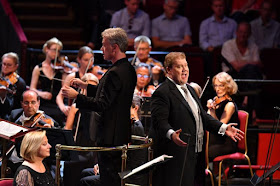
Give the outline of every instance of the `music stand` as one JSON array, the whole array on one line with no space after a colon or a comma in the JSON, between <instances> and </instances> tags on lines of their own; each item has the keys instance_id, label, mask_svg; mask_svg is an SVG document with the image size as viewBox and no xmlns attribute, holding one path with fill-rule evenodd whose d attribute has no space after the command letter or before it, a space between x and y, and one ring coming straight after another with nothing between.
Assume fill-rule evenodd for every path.
<instances>
[{"instance_id":1,"label":"music stand","mask_svg":"<svg viewBox=\"0 0 280 186\"><path fill-rule=\"evenodd\" d=\"M255 173L253 176L250 181L254 186L263 181L268 177L269 177L269 185L271 185L272 181L272 176L274 172L280 168L280 162L277 163L277 164L272 167L272 168L267 171L265 171L263 175L260 177L258 177ZM275 128L275 122L274 122L273 126L274 132L272 136L271 134L270 142L269 144L267 156L265 168L268 167L269 163L273 148L275 137L278 128L280 116L280 108L276 106L276 107L273 108L278 112L278 118L277 123Z\"/></svg>"},{"instance_id":2,"label":"music stand","mask_svg":"<svg viewBox=\"0 0 280 186\"><path fill-rule=\"evenodd\" d=\"M272 177L273 173L280 168L280 162L279 162L270 169L266 172L260 177L259 178L256 174L256 172L253 176L250 181L250 182L255 186L266 179L268 176L269 178L269 180L270 184L268 185L271 185Z\"/></svg>"}]
</instances>

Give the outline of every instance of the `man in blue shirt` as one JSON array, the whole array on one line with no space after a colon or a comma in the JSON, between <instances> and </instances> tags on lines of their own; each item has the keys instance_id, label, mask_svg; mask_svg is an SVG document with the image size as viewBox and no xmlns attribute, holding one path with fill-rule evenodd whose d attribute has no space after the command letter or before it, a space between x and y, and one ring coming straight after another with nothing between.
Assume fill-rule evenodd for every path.
<instances>
[{"instance_id":1,"label":"man in blue shirt","mask_svg":"<svg viewBox=\"0 0 280 186\"><path fill-rule=\"evenodd\" d=\"M128 36L128 46L133 47L134 43L134 38L140 35L144 35L148 37L150 37L150 19L148 14L143 11L139 9L140 0L125 0L126 7L120 10L113 14L110 25L110 27L118 27L123 28L126 32Z\"/></svg>"},{"instance_id":2,"label":"man in blue shirt","mask_svg":"<svg viewBox=\"0 0 280 186\"><path fill-rule=\"evenodd\" d=\"M262 4L260 12L260 17L256 19L251 22L252 31L252 35L254 39L256 44L258 45L259 49L268 48L280 47L280 24L276 21L272 19L271 19L273 8L271 3L265 0Z\"/></svg>"},{"instance_id":3,"label":"man in blue shirt","mask_svg":"<svg viewBox=\"0 0 280 186\"><path fill-rule=\"evenodd\" d=\"M211 17L208 18L203 21L202 22L200 26L199 38L199 42L200 46L203 50L211 52L217 47L221 47L225 41L229 40L235 37L235 32L237 27L237 23L232 19L229 18L224 15L225 9L225 4L224 0L212 0L212 4L211 6L214 13Z\"/></svg>"},{"instance_id":4,"label":"man in blue shirt","mask_svg":"<svg viewBox=\"0 0 280 186\"><path fill-rule=\"evenodd\" d=\"M163 6L164 12L162 15L152 20L152 40L154 47L155 48L159 48L164 49L175 46L191 45L192 43L191 35L191 31L188 19L184 17L177 14L176 15L179 4L179 0L165 0L165 2Z\"/></svg>"}]
</instances>

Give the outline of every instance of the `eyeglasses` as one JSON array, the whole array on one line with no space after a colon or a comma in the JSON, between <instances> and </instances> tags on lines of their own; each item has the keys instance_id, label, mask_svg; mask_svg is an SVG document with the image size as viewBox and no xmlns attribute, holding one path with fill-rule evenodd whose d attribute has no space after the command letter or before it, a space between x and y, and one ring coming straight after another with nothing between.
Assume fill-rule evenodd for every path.
<instances>
[{"instance_id":1,"label":"eyeglasses","mask_svg":"<svg viewBox=\"0 0 280 186\"><path fill-rule=\"evenodd\" d=\"M220 85L214 84L214 88L219 88L217 87L222 88L224 88L226 86L221 84Z\"/></svg>"},{"instance_id":2,"label":"eyeglasses","mask_svg":"<svg viewBox=\"0 0 280 186\"><path fill-rule=\"evenodd\" d=\"M147 75L137 74L137 77L140 78L142 77L146 79L150 77Z\"/></svg>"},{"instance_id":3,"label":"eyeglasses","mask_svg":"<svg viewBox=\"0 0 280 186\"><path fill-rule=\"evenodd\" d=\"M38 102L37 101L33 101L29 102L28 101L24 101L23 104L23 105L28 106L29 104L34 105Z\"/></svg>"}]
</instances>

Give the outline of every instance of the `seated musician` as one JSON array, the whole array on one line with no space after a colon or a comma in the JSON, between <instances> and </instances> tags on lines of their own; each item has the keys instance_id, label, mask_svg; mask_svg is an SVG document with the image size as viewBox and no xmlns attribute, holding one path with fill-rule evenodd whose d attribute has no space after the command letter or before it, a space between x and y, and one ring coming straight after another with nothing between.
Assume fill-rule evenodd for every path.
<instances>
[{"instance_id":1,"label":"seated musician","mask_svg":"<svg viewBox=\"0 0 280 186\"><path fill-rule=\"evenodd\" d=\"M152 93L154 92L155 88L153 85L149 85L149 83L151 79L151 70L150 65L143 63L141 63L137 66L136 67L137 81L136 86L134 92L134 94L139 96L146 97L151 97Z\"/></svg>"},{"instance_id":2,"label":"seated musician","mask_svg":"<svg viewBox=\"0 0 280 186\"><path fill-rule=\"evenodd\" d=\"M22 98L21 103L22 107L23 108L19 109L12 110L11 114L9 118L10 121L27 127L45 127L50 128L56 126L58 126L58 123L52 119L52 118L45 114L44 113L43 111L39 110L40 102L40 98L36 92L32 90L27 90L22 94ZM14 149L8 154L9 158L8 165L11 171L11 175L12 177L18 167L23 161L19 154L20 150L21 141L17 141L15 144L15 148L11 148Z\"/></svg>"},{"instance_id":3,"label":"seated musician","mask_svg":"<svg viewBox=\"0 0 280 186\"><path fill-rule=\"evenodd\" d=\"M18 124L29 127L45 127L50 128L58 125L59 124L55 121L49 116L44 113L44 111L39 110L40 102L40 98L36 92L32 90L27 90L22 94L21 103L22 107L23 108L19 109L12 110L9 120ZM38 121L38 123L35 122Z\"/></svg>"},{"instance_id":4,"label":"seated musician","mask_svg":"<svg viewBox=\"0 0 280 186\"><path fill-rule=\"evenodd\" d=\"M74 78L82 78L88 70L92 69L93 64L93 60L92 60L94 56L93 52L89 47L85 46L80 48L77 56L77 60L79 64L79 71L75 72L70 74L65 78L64 85L70 86L70 81ZM64 97L62 96L62 92L60 91L57 96L56 98L56 102L59 107L59 109L63 112L65 116L69 116L68 115L70 108L71 105L65 105L64 102Z\"/></svg>"},{"instance_id":5,"label":"seated musician","mask_svg":"<svg viewBox=\"0 0 280 186\"><path fill-rule=\"evenodd\" d=\"M225 72L221 72L213 77L212 84L217 96L213 100L211 99L207 101L208 113L209 114L216 119L226 124L231 123L239 123L238 114L238 109L236 104L230 96L236 93L239 88L230 75ZM223 136L212 134L210 132L209 143L209 161L213 160L215 157L231 153L236 152L237 144L227 136ZM236 128L240 128L237 125Z\"/></svg>"},{"instance_id":6,"label":"seated musician","mask_svg":"<svg viewBox=\"0 0 280 186\"><path fill-rule=\"evenodd\" d=\"M62 42L56 38L52 38L46 42L43 46L43 51L45 54L45 60L41 63L35 66L33 70L31 79L30 88L31 89L37 92L41 99L40 109L44 110L47 114L53 118L58 122L59 122L60 126L63 126L65 121L65 117L58 107L56 103L56 98L63 84L62 77L64 72L56 68L58 62L57 60L63 47Z\"/></svg>"},{"instance_id":7,"label":"seated musician","mask_svg":"<svg viewBox=\"0 0 280 186\"><path fill-rule=\"evenodd\" d=\"M92 146L93 142L92 143L90 139L89 136L90 135L88 130L83 130L84 129L88 129L91 117L92 112L90 111L84 111L86 110L81 111L80 112L78 108L76 108L76 104L72 104L72 105L69 112L64 129L69 130L73 130L73 134L75 135L76 129L77 131L76 144L82 146ZM100 82L99 81L98 78L91 73L86 73L82 78L81 80L89 84L96 85ZM81 92L82 94L87 95L87 93L86 89L82 89ZM77 125L78 127L78 131L77 129ZM78 124L79 122L79 127Z\"/></svg>"},{"instance_id":8,"label":"seated musician","mask_svg":"<svg viewBox=\"0 0 280 186\"><path fill-rule=\"evenodd\" d=\"M20 99L21 95L26 88L26 84L25 82L16 72L18 68L19 59L17 54L12 52L11 52L4 54L2 57L1 69L0 90L0 113L1 111L0 117L3 119L7 119L8 115L9 115L11 110L16 108L20 108Z\"/></svg>"}]
</instances>

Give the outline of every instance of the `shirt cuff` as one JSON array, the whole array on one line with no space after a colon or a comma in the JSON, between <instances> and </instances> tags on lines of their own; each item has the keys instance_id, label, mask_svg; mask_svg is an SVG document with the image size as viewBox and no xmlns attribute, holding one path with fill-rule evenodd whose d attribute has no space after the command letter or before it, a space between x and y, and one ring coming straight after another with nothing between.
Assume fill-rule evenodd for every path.
<instances>
[{"instance_id":1,"label":"shirt cuff","mask_svg":"<svg viewBox=\"0 0 280 186\"><path fill-rule=\"evenodd\" d=\"M171 140L172 140L171 137L171 136L175 131L173 129L169 129L167 133L166 132L166 137Z\"/></svg>"},{"instance_id":2,"label":"shirt cuff","mask_svg":"<svg viewBox=\"0 0 280 186\"><path fill-rule=\"evenodd\" d=\"M225 135L226 130L228 126L228 125L223 123L220 128L218 132L218 134L221 134L222 136Z\"/></svg>"}]
</instances>

